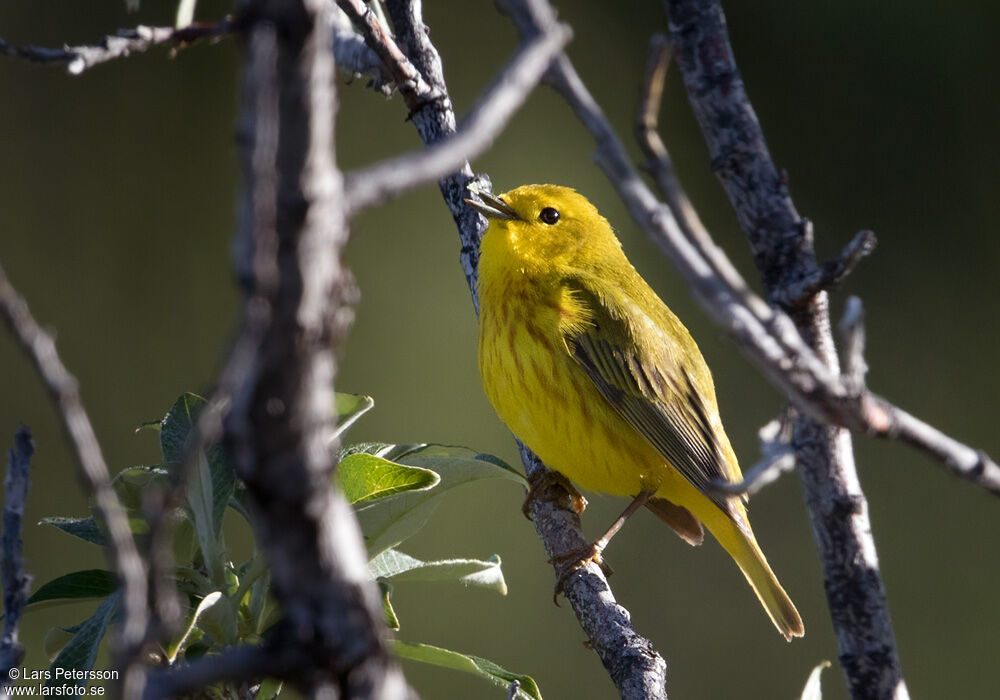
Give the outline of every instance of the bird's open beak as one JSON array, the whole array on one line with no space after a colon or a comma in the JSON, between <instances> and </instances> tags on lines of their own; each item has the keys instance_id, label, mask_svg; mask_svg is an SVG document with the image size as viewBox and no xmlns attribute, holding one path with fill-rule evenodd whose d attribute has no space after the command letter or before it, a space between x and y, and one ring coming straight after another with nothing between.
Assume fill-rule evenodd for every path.
<instances>
[{"instance_id":1,"label":"bird's open beak","mask_svg":"<svg viewBox=\"0 0 1000 700\"><path fill-rule=\"evenodd\" d=\"M498 197L490 193L485 191L474 185L470 185L467 189L479 197L480 201L466 198L465 201L488 219L515 220L521 219L516 212L506 203Z\"/></svg>"}]
</instances>

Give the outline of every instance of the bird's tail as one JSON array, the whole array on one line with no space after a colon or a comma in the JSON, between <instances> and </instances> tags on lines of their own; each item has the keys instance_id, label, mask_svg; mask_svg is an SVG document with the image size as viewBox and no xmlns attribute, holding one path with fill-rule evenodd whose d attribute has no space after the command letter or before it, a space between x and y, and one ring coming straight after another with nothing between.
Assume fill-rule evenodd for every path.
<instances>
[{"instance_id":1,"label":"bird's tail","mask_svg":"<svg viewBox=\"0 0 1000 700\"><path fill-rule=\"evenodd\" d=\"M713 534L736 562L778 631L789 641L794 637L804 636L804 627L800 616L794 605L769 566L765 557L748 527L746 532L735 523L727 518L728 527L714 528Z\"/></svg>"}]
</instances>

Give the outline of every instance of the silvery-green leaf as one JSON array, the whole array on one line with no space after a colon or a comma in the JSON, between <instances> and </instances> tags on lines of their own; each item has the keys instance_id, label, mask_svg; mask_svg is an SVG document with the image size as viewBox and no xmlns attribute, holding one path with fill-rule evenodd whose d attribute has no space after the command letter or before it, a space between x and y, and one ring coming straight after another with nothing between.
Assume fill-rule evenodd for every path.
<instances>
[{"instance_id":1,"label":"silvery-green leaf","mask_svg":"<svg viewBox=\"0 0 1000 700\"><path fill-rule=\"evenodd\" d=\"M96 659L98 649L107 629L108 623L120 600L121 594L120 589L104 599L93 615L77 627L72 639L62 649L50 666L51 676L44 685L50 688L64 688L64 691L56 691L51 694L71 694L70 688L87 685L87 680L67 680L64 675L57 678L56 670L91 670Z\"/></svg>"},{"instance_id":2,"label":"silvery-green leaf","mask_svg":"<svg viewBox=\"0 0 1000 700\"><path fill-rule=\"evenodd\" d=\"M465 585L481 587L495 591L506 596L507 588L502 572L500 556L494 555L487 561L471 559L450 559L434 561L422 561L392 548L382 552L369 561L369 569L375 579L390 579L394 581L430 581L455 580Z\"/></svg>"},{"instance_id":3,"label":"silvery-green leaf","mask_svg":"<svg viewBox=\"0 0 1000 700\"><path fill-rule=\"evenodd\" d=\"M822 700L821 683L821 672L832 664L828 661L824 660L813 669L803 690L800 700Z\"/></svg>"},{"instance_id":4,"label":"silvery-green leaf","mask_svg":"<svg viewBox=\"0 0 1000 700\"><path fill-rule=\"evenodd\" d=\"M184 634L174 643L168 645L167 651L169 662L173 665L179 653L183 651L197 626L200 618L212 607L218 603L223 597L222 591L214 591L202 599L192 614L185 629Z\"/></svg>"},{"instance_id":5,"label":"silvery-green leaf","mask_svg":"<svg viewBox=\"0 0 1000 700\"><path fill-rule=\"evenodd\" d=\"M515 679L520 685L517 691L517 697L527 700L541 700L541 695L535 680L529 676L510 672L489 660L425 644L409 643L392 639L390 648L397 657L451 669L472 673L491 682L499 687L507 689Z\"/></svg>"},{"instance_id":6,"label":"silvery-green leaf","mask_svg":"<svg viewBox=\"0 0 1000 700\"><path fill-rule=\"evenodd\" d=\"M335 409L337 426L334 433L335 438L339 437L348 429L363 415L373 407L375 401L368 396L336 392L335 397Z\"/></svg>"}]
</instances>

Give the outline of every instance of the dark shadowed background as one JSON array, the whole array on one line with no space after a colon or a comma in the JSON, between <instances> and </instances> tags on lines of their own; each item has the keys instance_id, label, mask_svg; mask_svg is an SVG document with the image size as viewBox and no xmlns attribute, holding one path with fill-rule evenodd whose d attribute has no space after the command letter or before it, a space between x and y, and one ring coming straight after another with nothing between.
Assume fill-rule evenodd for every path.
<instances>
[{"instance_id":1,"label":"dark shadowed background","mask_svg":"<svg viewBox=\"0 0 1000 700\"><path fill-rule=\"evenodd\" d=\"M832 298L837 318L846 292L861 295L867 308L871 387L957 437L999 457L1000 333L997 219L1000 108L993 96L999 53L993 32L1000 14L993 2L727 2L733 46L777 163L787 169L796 205L815 222L820 256L832 255L860 228L876 230L880 247ZM234 131L238 46L229 39L183 51L172 61L163 50L122 60L73 78L57 67L0 61L0 260L41 321L55 328L64 359L76 375L113 470L158 458L156 438L133 428L162 415L181 391L207 391L233 327L237 300L228 255L238 184ZM517 462L513 442L484 399L476 368L476 322L459 265L457 233L435 187L428 187L357 220L348 257L363 292L337 388L374 395L376 406L349 438L460 443ZM692 551L647 513L639 514L609 548L613 589L668 661L668 691L677 698L794 698L815 663L838 656L798 478L788 476L753 499L751 515L762 546L805 619L807 637L788 646L775 633L734 565L714 542ZM907 681L914 697L996 698L1000 502L903 446L857 438L857 453ZM552 571L520 507L523 492L508 482L470 486L452 494L427 528L404 548L417 557L501 555L511 592L506 598L445 583L397 585L400 637L479 654L536 678L546 698L611 698L615 691L569 610L551 605ZM542 87L475 168L489 172L499 192L527 182L554 182L578 187L614 222L633 262L689 326L714 370L725 423L745 466L757 460L756 430L783 405L779 396L695 304L671 267L635 227L592 160L590 138L554 94ZM19 423L31 425L38 445L25 539L28 566L37 584L77 568L103 566L101 552L34 523L43 516L84 514L86 502L54 415L26 359L9 339L0 337L0 443L7 447ZM634 108L649 35L666 27L658 2L563 2L560 9L576 33L568 53L630 147ZM487 0L426 0L425 12L460 114L516 46L514 31ZM121 26L172 22L174 3L146 1L138 15L127 15L122 2L20 1L0 5L0 36L15 44L88 43ZM664 134L684 182L712 233L749 278L756 279L745 240L712 173L677 76L672 75L663 112ZM338 159L348 169L420 144L398 98L389 101L341 77ZM503 696L470 676L407 664L406 673L424 698ZM49 626L73 624L90 613L83 605L29 612L23 626L28 668L47 667L41 640ZM600 531L624 503L595 496L584 520L589 533ZM845 698L839 667L824 676L827 698ZM198 18L216 19L229 5L216 0L199 3Z\"/></svg>"}]
</instances>

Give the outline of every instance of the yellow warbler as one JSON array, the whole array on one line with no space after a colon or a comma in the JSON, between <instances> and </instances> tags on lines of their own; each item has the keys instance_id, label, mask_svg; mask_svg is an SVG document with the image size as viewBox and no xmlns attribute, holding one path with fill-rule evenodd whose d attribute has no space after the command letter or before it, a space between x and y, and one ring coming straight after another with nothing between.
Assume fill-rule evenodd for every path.
<instances>
[{"instance_id":1,"label":"yellow warbler","mask_svg":"<svg viewBox=\"0 0 1000 700\"><path fill-rule=\"evenodd\" d=\"M591 559L600 563L601 551L625 518L644 504L691 544L701 544L704 525L737 563L779 632L787 639L804 634L801 618L770 568L751 531L743 499L722 495L710 488L712 480L740 481L738 461L721 424L712 376L691 334L628 262L609 223L586 198L569 188L552 185L525 185L497 197L474 189L481 201L466 200L490 220L482 242L479 270L480 321L479 364L486 394L502 420L546 464L582 488L611 495L636 497L623 516L577 563Z\"/></svg>"}]
</instances>

